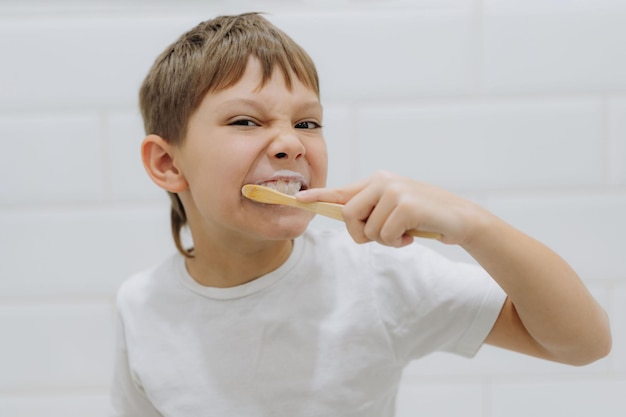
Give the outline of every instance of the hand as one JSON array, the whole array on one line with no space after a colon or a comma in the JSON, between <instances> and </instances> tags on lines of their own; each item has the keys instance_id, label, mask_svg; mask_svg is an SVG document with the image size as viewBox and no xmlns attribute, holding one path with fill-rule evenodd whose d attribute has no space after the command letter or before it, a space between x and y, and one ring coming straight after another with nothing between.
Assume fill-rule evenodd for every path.
<instances>
[{"instance_id":1,"label":"hand","mask_svg":"<svg viewBox=\"0 0 626 417\"><path fill-rule=\"evenodd\" d=\"M385 245L397 247L408 245L413 241L413 237L405 233L409 230L417 230L435 232L442 235L441 241L450 244L463 244L470 240L479 219L487 217L487 212L467 200L439 188L404 177L381 171L362 181L340 188L322 188L306 190L295 195L297 199L304 202L323 201L344 204L343 215L348 231L356 242L361 243L375 241Z\"/></svg>"}]
</instances>

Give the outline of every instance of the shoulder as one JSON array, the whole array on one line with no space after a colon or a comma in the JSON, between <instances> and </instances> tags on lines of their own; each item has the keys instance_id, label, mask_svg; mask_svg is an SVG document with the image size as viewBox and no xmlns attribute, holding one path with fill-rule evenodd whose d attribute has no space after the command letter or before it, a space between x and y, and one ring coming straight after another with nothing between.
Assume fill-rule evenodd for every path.
<instances>
[{"instance_id":1,"label":"shoulder","mask_svg":"<svg viewBox=\"0 0 626 417\"><path fill-rule=\"evenodd\" d=\"M414 266L438 268L445 265L454 264L436 251L417 242L402 248L397 248L381 245L375 242L364 243L356 243L345 229L308 229L301 238L309 255L311 251L331 257L336 256L354 256L361 263L365 260L373 266L377 265L383 268L396 266L401 267L407 262Z\"/></svg>"},{"instance_id":2,"label":"shoulder","mask_svg":"<svg viewBox=\"0 0 626 417\"><path fill-rule=\"evenodd\" d=\"M116 302L118 309L123 311L129 308L133 305L139 305L147 303L164 291L166 286L173 280L177 273L178 265L182 260L180 255L174 254L150 268L141 271L134 274L124 281L117 291Z\"/></svg>"},{"instance_id":3,"label":"shoulder","mask_svg":"<svg viewBox=\"0 0 626 417\"><path fill-rule=\"evenodd\" d=\"M445 279L477 273L480 269L473 265L462 264L451 261L434 250L417 242L402 248L397 248L385 246L372 242L362 244L356 243L345 230L309 230L302 237L304 249L304 256L307 260L307 265L323 263L325 267L338 272L343 272L347 269L359 274L361 279L366 278L373 281L376 286L404 287L410 285L417 288L424 285L426 281Z\"/></svg>"}]
</instances>

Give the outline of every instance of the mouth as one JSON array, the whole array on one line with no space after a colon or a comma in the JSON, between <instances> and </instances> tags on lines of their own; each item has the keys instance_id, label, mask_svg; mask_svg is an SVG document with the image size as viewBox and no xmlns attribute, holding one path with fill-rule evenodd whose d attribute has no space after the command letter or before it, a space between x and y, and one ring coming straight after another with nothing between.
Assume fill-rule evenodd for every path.
<instances>
[{"instance_id":1,"label":"mouth","mask_svg":"<svg viewBox=\"0 0 626 417\"><path fill-rule=\"evenodd\" d=\"M262 185L288 195L294 195L299 191L308 189L308 184L305 178L301 174L293 175L296 173L285 173L277 172L272 178L257 182L256 185Z\"/></svg>"},{"instance_id":2,"label":"mouth","mask_svg":"<svg viewBox=\"0 0 626 417\"><path fill-rule=\"evenodd\" d=\"M299 181L283 180L271 180L273 181L262 182L258 184L275 190L285 194L293 196L299 191L308 189L306 185Z\"/></svg>"}]
</instances>

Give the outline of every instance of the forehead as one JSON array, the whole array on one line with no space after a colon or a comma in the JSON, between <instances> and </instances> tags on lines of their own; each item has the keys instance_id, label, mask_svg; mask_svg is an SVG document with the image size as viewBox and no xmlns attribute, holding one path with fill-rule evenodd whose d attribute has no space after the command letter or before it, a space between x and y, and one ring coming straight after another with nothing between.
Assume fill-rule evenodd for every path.
<instances>
[{"instance_id":1,"label":"forehead","mask_svg":"<svg viewBox=\"0 0 626 417\"><path fill-rule=\"evenodd\" d=\"M315 117L321 121L323 117L323 109L317 93L294 77L290 87L278 66L274 68L271 77L264 81L262 71L259 64L251 61L241 78L232 86L216 91L207 93L191 116L189 121L198 120L215 120L249 113L262 114L268 117Z\"/></svg>"},{"instance_id":2,"label":"forehead","mask_svg":"<svg viewBox=\"0 0 626 417\"><path fill-rule=\"evenodd\" d=\"M313 100L319 103L319 98L316 91L304 84L292 72L288 79L278 65L274 65L271 71L271 75L267 78L259 60L254 57L250 57L241 78L230 86L207 94L211 96L236 96L238 95L251 96L267 93L274 95L281 93L298 98L309 101Z\"/></svg>"}]
</instances>

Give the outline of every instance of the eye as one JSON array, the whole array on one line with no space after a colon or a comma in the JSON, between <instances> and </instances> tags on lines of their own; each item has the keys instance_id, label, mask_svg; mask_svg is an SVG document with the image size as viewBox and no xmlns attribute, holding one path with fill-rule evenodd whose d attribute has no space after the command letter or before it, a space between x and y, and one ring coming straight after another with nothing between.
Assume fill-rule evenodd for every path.
<instances>
[{"instance_id":1,"label":"eye","mask_svg":"<svg viewBox=\"0 0 626 417\"><path fill-rule=\"evenodd\" d=\"M323 127L319 123L312 121L302 121L304 122L300 122L295 125L295 128L300 129L315 129Z\"/></svg>"},{"instance_id":2,"label":"eye","mask_svg":"<svg viewBox=\"0 0 626 417\"><path fill-rule=\"evenodd\" d=\"M259 126L259 124L254 121L250 119L239 119L237 120L232 121L234 122L229 123L229 125L236 126L247 126L251 127L255 126Z\"/></svg>"}]
</instances>

